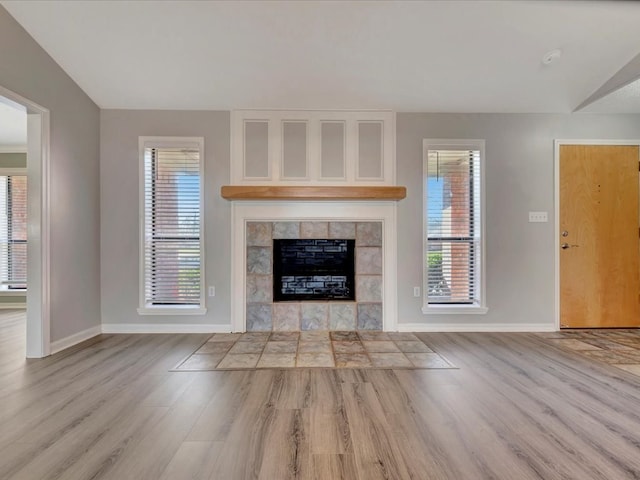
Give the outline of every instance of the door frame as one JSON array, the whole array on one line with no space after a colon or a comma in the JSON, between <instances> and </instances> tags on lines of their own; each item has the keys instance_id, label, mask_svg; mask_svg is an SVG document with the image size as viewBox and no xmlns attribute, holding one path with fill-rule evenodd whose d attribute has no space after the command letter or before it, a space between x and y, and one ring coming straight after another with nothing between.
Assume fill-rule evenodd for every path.
<instances>
[{"instance_id":1,"label":"door frame","mask_svg":"<svg viewBox=\"0 0 640 480\"><path fill-rule=\"evenodd\" d=\"M50 146L50 114L49 110L14 92L0 86L0 95L18 106L26 107L27 117L27 178L30 186L28 190L28 251L27 270L28 286L27 290L26 337L26 358L42 358L51 354L50 327ZM30 188L33 184L37 188Z\"/></svg>"},{"instance_id":2,"label":"door frame","mask_svg":"<svg viewBox=\"0 0 640 480\"><path fill-rule=\"evenodd\" d=\"M556 331L560 331L560 229L560 149L561 145L594 145L611 146L615 145L626 146L640 146L640 140L620 139L556 139L554 142L554 311L555 327Z\"/></svg>"}]
</instances>

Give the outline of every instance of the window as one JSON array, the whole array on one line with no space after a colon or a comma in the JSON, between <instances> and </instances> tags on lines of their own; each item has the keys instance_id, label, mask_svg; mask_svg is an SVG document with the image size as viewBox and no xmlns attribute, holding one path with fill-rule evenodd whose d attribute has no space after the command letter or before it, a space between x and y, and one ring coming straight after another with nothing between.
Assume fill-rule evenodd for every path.
<instances>
[{"instance_id":1,"label":"window","mask_svg":"<svg viewBox=\"0 0 640 480\"><path fill-rule=\"evenodd\" d=\"M24 291L27 286L27 175L0 175L0 291Z\"/></svg>"},{"instance_id":2,"label":"window","mask_svg":"<svg viewBox=\"0 0 640 480\"><path fill-rule=\"evenodd\" d=\"M205 313L204 305L203 250L202 199L202 176L203 140L199 138L145 138L140 138L141 156L141 206L142 210L141 235L142 254L141 263L141 314L172 314Z\"/></svg>"},{"instance_id":3,"label":"window","mask_svg":"<svg viewBox=\"0 0 640 480\"><path fill-rule=\"evenodd\" d=\"M486 313L483 279L484 238L483 233L483 182L484 140L424 140L424 234L423 313Z\"/></svg>"}]
</instances>

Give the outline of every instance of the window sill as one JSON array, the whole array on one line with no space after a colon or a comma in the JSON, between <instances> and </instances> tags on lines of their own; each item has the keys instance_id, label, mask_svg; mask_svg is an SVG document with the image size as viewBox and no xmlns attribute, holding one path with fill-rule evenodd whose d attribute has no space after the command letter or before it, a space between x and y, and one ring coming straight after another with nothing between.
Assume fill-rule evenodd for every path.
<instances>
[{"instance_id":1,"label":"window sill","mask_svg":"<svg viewBox=\"0 0 640 480\"><path fill-rule=\"evenodd\" d=\"M207 309L203 307L181 306L146 306L148 307L137 308L138 315L203 315L207 313Z\"/></svg>"},{"instance_id":2,"label":"window sill","mask_svg":"<svg viewBox=\"0 0 640 480\"><path fill-rule=\"evenodd\" d=\"M422 307L422 313L426 315L439 314L457 314L461 315L470 314L478 314L482 315L488 313L488 308L476 305L431 305Z\"/></svg>"},{"instance_id":3,"label":"window sill","mask_svg":"<svg viewBox=\"0 0 640 480\"><path fill-rule=\"evenodd\" d=\"M27 293L26 290L22 289L24 290L0 290L0 297L4 296L17 297L26 297Z\"/></svg>"}]
</instances>

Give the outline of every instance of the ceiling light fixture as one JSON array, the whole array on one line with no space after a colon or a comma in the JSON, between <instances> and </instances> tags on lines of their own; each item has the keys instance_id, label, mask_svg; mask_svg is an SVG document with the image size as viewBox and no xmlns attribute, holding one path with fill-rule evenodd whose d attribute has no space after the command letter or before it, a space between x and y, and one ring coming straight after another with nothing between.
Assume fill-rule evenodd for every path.
<instances>
[{"instance_id":1,"label":"ceiling light fixture","mask_svg":"<svg viewBox=\"0 0 640 480\"><path fill-rule=\"evenodd\" d=\"M542 58L542 62L543 64L548 65L558 60L562 55L562 50L558 49L554 49L544 54Z\"/></svg>"}]
</instances>

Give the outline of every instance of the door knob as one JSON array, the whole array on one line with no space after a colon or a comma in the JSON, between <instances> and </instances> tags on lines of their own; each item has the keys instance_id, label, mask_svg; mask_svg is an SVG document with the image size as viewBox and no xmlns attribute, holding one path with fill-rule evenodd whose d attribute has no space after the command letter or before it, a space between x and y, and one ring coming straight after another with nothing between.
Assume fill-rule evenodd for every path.
<instances>
[{"instance_id":1,"label":"door knob","mask_svg":"<svg viewBox=\"0 0 640 480\"><path fill-rule=\"evenodd\" d=\"M573 244L563 243L562 245L561 243L561 248L566 250L572 247L579 247L579 245Z\"/></svg>"}]
</instances>

